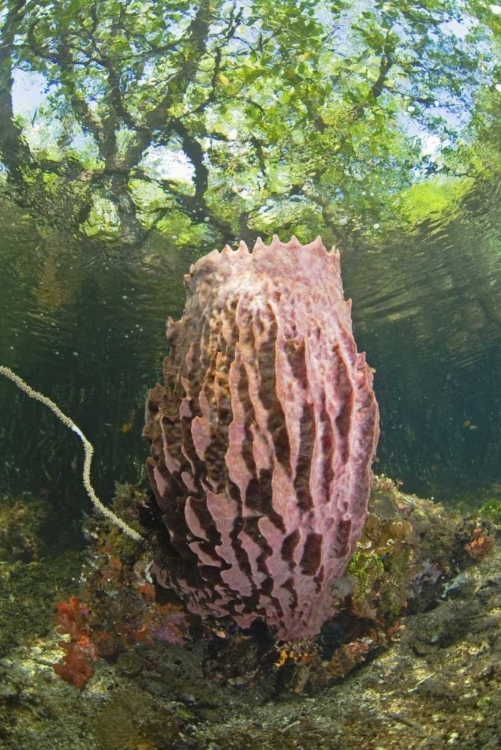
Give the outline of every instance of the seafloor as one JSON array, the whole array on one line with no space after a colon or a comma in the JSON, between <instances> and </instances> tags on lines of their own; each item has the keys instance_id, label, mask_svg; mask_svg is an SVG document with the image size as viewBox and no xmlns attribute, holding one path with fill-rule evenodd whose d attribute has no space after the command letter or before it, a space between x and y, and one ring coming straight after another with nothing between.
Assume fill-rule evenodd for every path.
<instances>
[{"instance_id":1,"label":"seafloor","mask_svg":"<svg viewBox=\"0 0 501 750\"><path fill-rule=\"evenodd\" d=\"M56 674L53 667L65 654L54 618L56 603L75 595L102 598L89 583L105 553L102 544L98 552L39 556L33 534L29 554L19 555L4 538L0 568L0 748L7 750L220 750L293 748L299 750L405 750L454 748L492 750L501 747L501 557L496 524L485 525L478 517L450 520L445 512L433 510L430 503L399 495L394 487L389 494L413 526L407 534L394 529L399 556L413 572L410 606L403 598L403 582L384 575L384 567L398 572L390 550L395 541L379 537L367 555L380 557L372 575L380 577L376 587L367 578L368 565L364 563L363 597L353 607L360 628L342 648L345 657L354 644L374 643L362 660L356 660L343 671L332 654L308 661L308 646L300 658L292 646L274 647L275 660L267 661L254 636L218 622L179 643L147 638L96 661L93 675L80 690ZM393 619L377 610L379 601L390 602L394 610L397 598L403 606ZM104 595L104 601L118 601L125 588L122 568L122 585ZM230 665L232 650L242 662L240 672ZM438 564L417 552L418 540L429 558L434 549ZM372 530L382 508L372 504ZM448 550L434 548L438 538ZM407 557L401 553L405 547L414 551Z\"/></svg>"}]
</instances>

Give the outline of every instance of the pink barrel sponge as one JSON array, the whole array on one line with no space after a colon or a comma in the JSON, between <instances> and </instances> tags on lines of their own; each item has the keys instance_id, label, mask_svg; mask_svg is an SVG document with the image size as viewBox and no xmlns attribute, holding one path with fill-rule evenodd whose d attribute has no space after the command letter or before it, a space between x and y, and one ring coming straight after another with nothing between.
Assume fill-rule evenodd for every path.
<instances>
[{"instance_id":1,"label":"pink barrel sponge","mask_svg":"<svg viewBox=\"0 0 501 750\"><path fill-rule=\"evenodd\" d=\"M180 593L190 611L201 615L230 616L244 629L257 618L264 620L278 640L292 640L317 634L324 620L333 614L331 585L343 572L363 528L372 476L371 468L378 437L378 408L373 389L373 376L363 354L358 353L352 333L351 303L344 300L338 252L327 252L320 239L303 246L294 237L287 245L275 238L269 247L258 240L251 253L243 242L237 250L214 251L196 262L185 279L187 299L182 320L166 322L170 354L164 360L165 386L158 385L149 392L145 435L151 442L148 474L170 538L154 567L159 583Z\"/></svg>"}]
</instances>

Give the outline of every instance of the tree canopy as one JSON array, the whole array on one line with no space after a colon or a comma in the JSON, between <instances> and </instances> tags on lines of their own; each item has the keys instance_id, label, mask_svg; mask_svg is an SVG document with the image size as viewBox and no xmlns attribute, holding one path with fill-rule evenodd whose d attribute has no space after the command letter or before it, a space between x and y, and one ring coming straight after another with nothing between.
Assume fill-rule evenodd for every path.
<instances>
[{"instance_id":1,"label":"tree canopy","mask_svg":"<svg viewBox=\"0 0 501 750\"><path fill-rule=\"evenodd\" d=\"M78 235L115 239L126 245L139 246L153 229L184 242L203 238L219 242L282 231L309 238L321 232L327 240L348 242L357 234L377 231L382 216L402 218L400 196L417 184L438 175L462 179L475 167L465 144L466 128L489 128L489 122L475 122L475 103L479 96L501 96L495 85L500 70L501 7L467 0L378 1L318 0L203 0L199 3L150 0L7 0L0 22L0 153L11 193L25 207ZM14 111L13 88L19 70L42 79L46 97L30 120Z\"/></svg>"}]
</instances>

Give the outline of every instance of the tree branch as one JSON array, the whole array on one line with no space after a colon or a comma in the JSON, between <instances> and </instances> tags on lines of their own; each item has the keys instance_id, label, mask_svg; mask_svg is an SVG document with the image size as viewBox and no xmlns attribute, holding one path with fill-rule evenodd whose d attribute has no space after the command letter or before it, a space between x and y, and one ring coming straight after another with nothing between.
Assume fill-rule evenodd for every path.
<instances>
[{"instance_id":1,"label":"tree branch","mask_svg":"<svg viewBox=\"0 0 501 750\"><path fill-rule=\"evenodd\" d=\"M9 176L13 183L22 186L24 181L23 167L31 165L33 158L28 144L24 138L20 127L15 123L12 96L14 43L16 34L23 19L23 10L27 0L12 0L8 3L6 15L2 30L2 43L0 47L0 152L4 163L7 168Z\"/></svg>"}]
</instances>

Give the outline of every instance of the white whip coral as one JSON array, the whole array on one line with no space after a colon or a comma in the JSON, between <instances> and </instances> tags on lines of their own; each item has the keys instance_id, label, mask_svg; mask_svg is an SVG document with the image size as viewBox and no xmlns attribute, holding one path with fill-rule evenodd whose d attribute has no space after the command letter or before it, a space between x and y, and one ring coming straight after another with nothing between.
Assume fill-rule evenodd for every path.
<instances>
[{"instance_id":1,"label":"white whip coral","mask_svg":"<svg viewBox=\"0 0 501 750\"><path fill-rule=\"evenodd\" d=\"M64 414L52 400L32 388L19 376L6 366L0 366L0 373L7 377L31 398L39 401L48 407L58 418L64 425L76 433L81 440L84 450L84 463L82 475L83 483L88 495L96 509L120 528L123 532L136 541L142 541L142 536L116 515L106 506L99 500L92 485L90 477L91 464L94 450L93 446L80 429L68 416Z\"/></svg>"}]
</instances>

